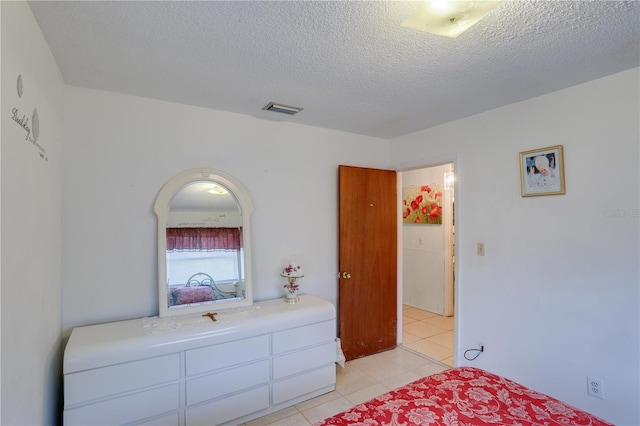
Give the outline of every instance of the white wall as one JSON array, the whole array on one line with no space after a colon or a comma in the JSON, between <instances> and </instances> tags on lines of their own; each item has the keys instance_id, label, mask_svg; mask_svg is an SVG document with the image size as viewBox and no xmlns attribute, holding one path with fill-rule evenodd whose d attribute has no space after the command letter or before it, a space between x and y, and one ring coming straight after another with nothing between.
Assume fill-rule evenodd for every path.
<instances>
[{"instance_id":1,"label":"white wall","mask_svg":"<svg viewBox=\"0 0 640 426\"><path fill-rule=\"evenodd\" d=\"M457 364L478 366L498 373L584 409L620 425L640 425L639 274L639 148L640 144L639 69L632 70L396 139L391 146L391 165L423 158L426 165L432 157L457 156L456 221L458 274L456 278ZM520 194L518 155L521 151L559 144L564 146L567 195L522 198ZM587 374L603 380L605 399L600 400L587 395ZM462 353L483 343L485 351L474 363L464 360ZM476 242L486 243L486 257L476 256Z\"/></svg>"},{"instance_id":2,"label":"white wall","mask_svg":"<svg viewBox=\"0 0 640 426\"><path fill-rule=\"evenodd\" d=\"M63 107L64 85L61 75L26 2L0 2L1 18L1 88L1 231L1 355L2 363L1 396L1 424L6 425L36 425L55 424L59 418L61 359L61 197L63 153ZM27 140L27 132L13 117L13 108L17 108L16 119L22 121L30 130L31 140ZM23 97L18 96L17 81L20 74L23 82ZM39 131L34 133L33 110L37 109Z\"/></svg>"},{"instance_id":3,"label":"white wall","mask_svg":"<svg viewBox=\"0 0 640 426\"><path fill-rule=\"evenodd\" d=\"M402 224L403 270L403 303L412 306L441 315L445 315L445 287L448 283L447 271L446 267L450 250L446 250L446 244L450 241L446 236L446 231L451 229L445 221L451 217L451 206L443 200L443 224L433 225ZM451 163L422 169L407 171L402 173L402 187L415 186L421 186L427 184L438 183L444 188L444 173L452 170ZM451 197L445 197L448 202Z\"/></svg>"},{"instance_id":4,"label":"white wall","mask_svg":"<svg viewBox=\"0 0 640 426\"><path fill-rule=\"evenodd\" d=\"M67 137L63 197L63 297L64 301L63 326L65 334L74 326L146 316L157 315L156 217L151 210L156 196L164 183L179 172L196 167L209 167L224 171L239 180L248 191L254 204L252 220L254 299L259 300L281 297L283 283L279 273L285 262L295 257L306 270L301 289L335 303L337 295L337 169L340 164L374 167L387 167L389 141L322 129L134 97L67 86L65 115Z\"/></svg>"}]
</instances>

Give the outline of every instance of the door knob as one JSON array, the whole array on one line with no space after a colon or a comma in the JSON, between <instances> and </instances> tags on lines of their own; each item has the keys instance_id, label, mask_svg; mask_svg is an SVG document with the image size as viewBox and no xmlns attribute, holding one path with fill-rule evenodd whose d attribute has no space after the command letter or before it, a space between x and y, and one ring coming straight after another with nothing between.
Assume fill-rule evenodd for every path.
<instances>
[{"instance_id":1,"label":"door knob","mask_svg":"<svg viewBox=\"0 0 640 426\"><path fill-rule=\"evenodd\" d=\"M350 279L351 277L350 273L344 272L343 271L342 278L346 279Z\"/></svg>"}]
</instances>

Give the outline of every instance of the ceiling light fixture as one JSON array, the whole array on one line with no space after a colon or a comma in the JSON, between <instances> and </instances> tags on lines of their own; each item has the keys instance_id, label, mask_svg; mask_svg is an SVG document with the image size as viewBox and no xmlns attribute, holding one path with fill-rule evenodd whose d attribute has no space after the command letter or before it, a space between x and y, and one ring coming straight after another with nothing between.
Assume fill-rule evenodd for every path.
<instances>
[{"instance_id":1,"label":"ceiling light fixture","mask_svg":"<svg viewBox=\"0 0 640 426\"><path fill-rule=\"evenodd\" d=\"M229 192L227 190L222 187L217 185L213 185L210 189L207 190L207 193L217 195L221 195L226 194Z\"/></svg>"},{"instance_id":2,"label":"ceiling light fixture","mask_svg":"<svg viewBox=\"0 0 640 426\"><path fill-rule=\"evenodd\" d=\"M486 15L502 1L462 0L425 0L414 13L402 23L402 26L439 35L455 38L485 17Z\"/></svg>"},{"instance_id":3,"label":"ceiling light fixture","mask_svg":"<svg viewBox=\"0 0 640 426\"><path fill-rule=\"evenodd\" d=\"M293 115L303 110L303 108L279 104L273 103L275 102L270 102L262 108L264 110L278 112Z\"/></svg>"}]
</instances>

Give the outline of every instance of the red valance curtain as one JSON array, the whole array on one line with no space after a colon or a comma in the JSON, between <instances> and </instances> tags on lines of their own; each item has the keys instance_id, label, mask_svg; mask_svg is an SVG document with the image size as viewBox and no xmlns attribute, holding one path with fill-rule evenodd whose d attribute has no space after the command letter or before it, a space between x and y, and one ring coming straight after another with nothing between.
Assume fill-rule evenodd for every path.
<instances>
[{"instance_id":1,"label":"red valance curtain","mask_svg":"<svg viewBox=\"0 0 640 426\"><path fill-rule=\"evenodd\" d=\"M242 247L242 228L167 228L166 233L167 251L201 251L224 250L240 250Z\"/></svg>"}]
</instances>

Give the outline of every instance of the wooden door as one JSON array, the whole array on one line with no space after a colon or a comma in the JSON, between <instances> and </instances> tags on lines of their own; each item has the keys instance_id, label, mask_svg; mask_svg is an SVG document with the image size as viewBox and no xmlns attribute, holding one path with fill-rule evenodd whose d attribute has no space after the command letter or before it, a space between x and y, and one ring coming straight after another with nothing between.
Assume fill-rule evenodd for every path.
<instances>
[{"instance_id":1,"label":"wooden door","mask_svg":"<svg viewBox=\"0 0 640 426\"><path fill-rule=\"evenodd\" d=\"M343 352L347 360L357 358L396 347L397 335L397 218L396 171L339 166L339 293L338 298L339 330Z\"/></svg>"}]
</instances>

